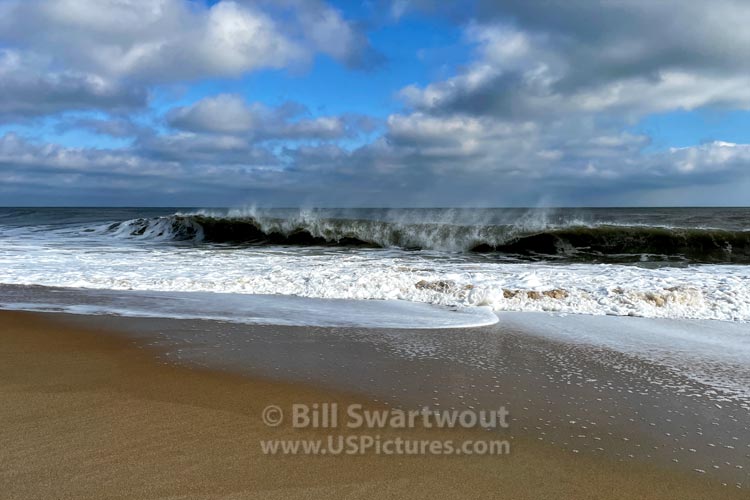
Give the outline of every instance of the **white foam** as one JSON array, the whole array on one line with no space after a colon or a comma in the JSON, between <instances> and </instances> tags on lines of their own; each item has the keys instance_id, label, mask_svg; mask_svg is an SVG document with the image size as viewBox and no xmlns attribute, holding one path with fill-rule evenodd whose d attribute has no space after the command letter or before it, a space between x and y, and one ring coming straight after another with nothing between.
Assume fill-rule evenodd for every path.
<instances>
[{"instance_id":1,"label":"white foam","mask_svg":"<svg viewBox=\"0 0 750 500\"><path fill-rule=\"evenodd\" d=\"M61 312L91 315L112 314L131 317L146 317L217 320L237 323L306 326L425 329L475 327L495 324L499 318L488 308L467 308L456 310L425 304L396 301L358 301L334 299L316 299L296 297L206 293L200 292L148 292L41 288L31 290L12 286L0 290L0 309Z\"/></svg>"},{"instance_id":2,"label":"white foam","mask_svg":"<svg viewBox=\"0 0 750 500\"><path fill-rule=\"evenodd\" d=\"M719 390L726 396L750 404L750 334L746 324L698 320L673 320L632 318L569 316L529 313L506 313L501 316L501 324L505 327L516 328L526 332L564 341L598 346L635 356L668 368L688 378Z\"/></svg>"},{"instance_id":3,"label":"white foam","mask_svg":"<svg viewBox=\"0 0 750 500\"><path fill-rule=\"evenodd\" d=\"M190 291L251 294L275 294L317 298L401 300L451 306L488 306L496 311L540 311L600 315L612 315L686 319L712 319L730 321L750 321L750 266L732 265L700 265L652 269L628 265L586 264L507 263L479 257L383 249L284 248L280 247L231 248L118 241L110 237L51 240L49 233L38 235L5 233L0 251L0 283L122 290L160 291Z\"/></svg>"}]
</instances>

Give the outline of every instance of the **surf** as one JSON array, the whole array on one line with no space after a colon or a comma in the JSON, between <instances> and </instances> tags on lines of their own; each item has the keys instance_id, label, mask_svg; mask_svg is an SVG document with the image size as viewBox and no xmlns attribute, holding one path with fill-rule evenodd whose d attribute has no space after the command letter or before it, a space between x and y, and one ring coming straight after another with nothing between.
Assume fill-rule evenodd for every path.
<instances>
[{"instance_id":1,"label":"surf","mask_svg":"<svg viewBox=\"0 0 750 500\"><path fill-rule=\"evenodd\" d=\"M585 262L624 262L657 261L695 263L724 263L743 264L750 263L750 231L713 228L691 228L601 223L585 224L575 220L563 223L540 222L532 225L527 222L505 224L470 224L433 222L419 223L383 220L331 218L306 215L285 218L262 216L222 216L180 213L166 216L134 219L110 224L104 232L117 237L161 241L254 246L275 245L391 248L448 252L499 254L532 261L550 259Z\"/></svg>"}]
</instances>

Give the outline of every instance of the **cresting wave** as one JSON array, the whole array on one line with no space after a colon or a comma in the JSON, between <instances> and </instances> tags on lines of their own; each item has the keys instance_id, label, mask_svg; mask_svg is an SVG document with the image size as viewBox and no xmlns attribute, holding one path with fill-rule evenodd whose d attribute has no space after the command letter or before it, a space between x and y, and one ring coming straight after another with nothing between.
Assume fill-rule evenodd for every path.
<instances>
[{"instance_id":1,"label":"cresting wave","mask_svg":"<svg viewBox=\"0 0 750 500\"><path fill-rule=\"evenodd\" d=\"M454 308L487 306L496 311L541 311L561 313L623 315L658 318L703 319L750 322L750 265L737 263L747 259L750 210L735 211L735 218L696 209L676 213L648 210L643 218L639 213L610 211L587 219L586 214L531 211L527 218L524 211L472 210L452 214L447 210L412 211L304 211L281 209L260 213L182 213L142 209L94 210L72 209L17 215L0 223L0 284L156 292L202 292L363 300L396 300L434 304ZM697 227L719 226L724 230L655 228L659 223ZM472 251L487 249L496 252L488 255ZM409 251L414 247L431 251Z\"/></svg>"},{"instance_id":2,"label":"cresting wave","mask_svg":"<svg viewBox=\"0 0 750 500\"><path fill-rule=\"evenodd\" d=\"M202 214L177 214L163 217L134 219L109 225L103 231L120 237L173 241L188 241L221 244L379 247L454 252L475 252L503 254L524 260L542 260L552 258L572 261L615 262L666 261L705 263L750 263L750 231L704 228L683 228L637 225L596 224L588 225L575 221L565 224L527 223L495 225L491 224L417 223L360 219L324 218L302 214L298 216L286 218L256 216L217 216Z\"/></svg>"}]
</instances>

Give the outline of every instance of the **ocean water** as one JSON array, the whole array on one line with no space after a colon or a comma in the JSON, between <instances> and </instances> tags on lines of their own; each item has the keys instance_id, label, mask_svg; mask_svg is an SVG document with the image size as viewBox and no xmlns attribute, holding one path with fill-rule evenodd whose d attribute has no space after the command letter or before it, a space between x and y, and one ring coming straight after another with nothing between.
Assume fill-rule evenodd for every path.
<instances>
[{"instance_id":1,"label":"ocean water","mask_svg":"<svg viewBox=\"0 0 750 500\"><path fill-rule=\"evenodd\" d=\"M750 208L600 209L286 209L0 208L0 285L152 292L203 292L330 299L408 301L457 310L479 307L496 311L541 311L569 314L609 315L750 322ZM0 292L0 304L13 305L8 291Z\"/></svg>"}]
</instances>

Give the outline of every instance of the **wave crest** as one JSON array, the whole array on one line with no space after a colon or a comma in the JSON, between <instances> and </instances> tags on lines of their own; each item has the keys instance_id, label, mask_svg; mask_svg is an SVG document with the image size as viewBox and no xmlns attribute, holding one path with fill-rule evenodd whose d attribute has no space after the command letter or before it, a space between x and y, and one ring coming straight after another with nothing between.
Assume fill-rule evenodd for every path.
<instances>
[{"instance_id":1,"label":"wave crest","mask_svg":"<svg viewBox=\"0 0 750 500\"><path fill-rule=\"evenodd\" d=\"M325 218L303 213L295 217L282 218L253 215L221 216L206 214L178 214L154 218L142 218L111 224L104 232L121 237L171 241L190 241L216 244L257 245L350 246L434 251L495 253L530 260L553 258L570 260L615 262L666 261L721 263L750 263L750 231L736 231L705 228L677 228L604 224L586 225L575 222L566 225L532 224L488 224L420 223L359 219Z\"/></svg>"}]
</instances>

